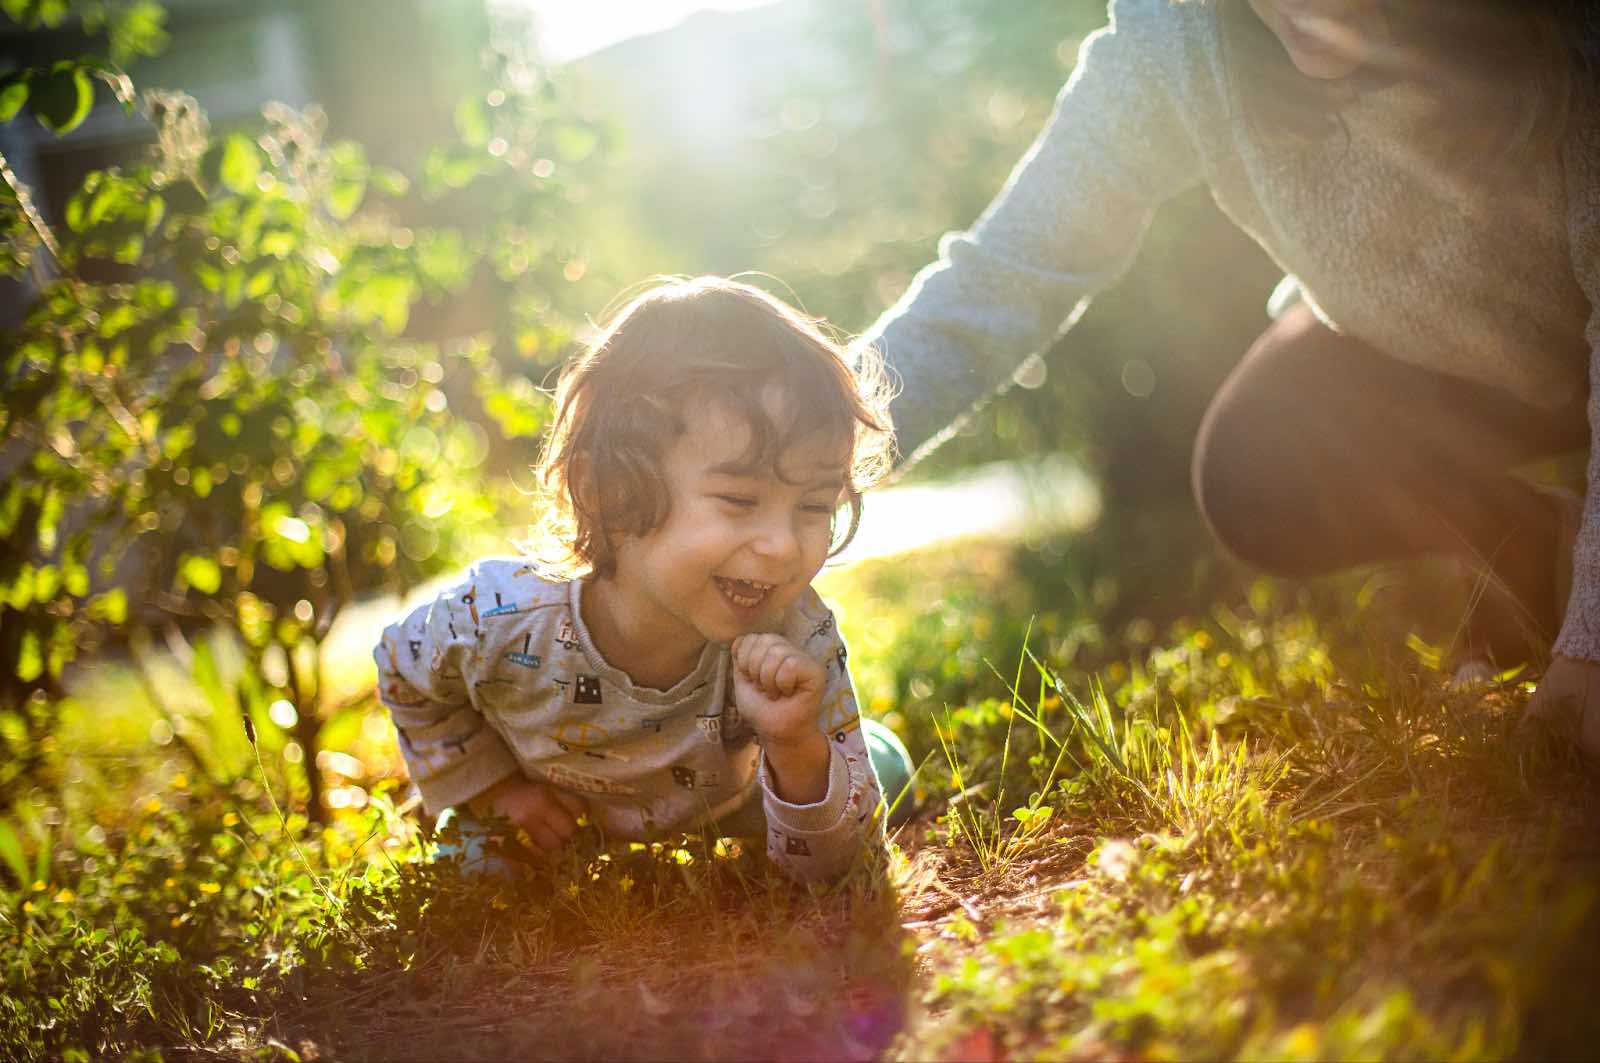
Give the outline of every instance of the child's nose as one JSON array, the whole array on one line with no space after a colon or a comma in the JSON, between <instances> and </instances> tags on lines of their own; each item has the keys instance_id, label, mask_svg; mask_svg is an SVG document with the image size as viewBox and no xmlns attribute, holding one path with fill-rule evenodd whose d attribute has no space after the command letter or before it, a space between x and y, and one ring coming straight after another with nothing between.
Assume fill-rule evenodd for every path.
<instances>
[{"instance_id":1,"label":"child's nose","mask_svg":"<svg viewBox=\"0 0 1600 1063\"><path fill-rule=\"evenodd\" d=\"M763 557L774 561L787 562L798 556L800 546L798 533L791 520L784 517L775 517L764 522L752 543L752 548Z\"/></svg>"}]
</instances>

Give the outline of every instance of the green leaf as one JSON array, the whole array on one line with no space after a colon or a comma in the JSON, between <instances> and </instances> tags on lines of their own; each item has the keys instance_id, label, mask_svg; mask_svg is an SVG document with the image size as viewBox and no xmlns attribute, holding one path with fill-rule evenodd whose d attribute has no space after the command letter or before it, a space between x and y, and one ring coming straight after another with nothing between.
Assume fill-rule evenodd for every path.
<instances>
[{"instance_id":1,"label":"green leaf","mask_svg":"<svg viewBox=\"0 0 1600 1063\"><path fill-rule=\"evenodd\" d=\"M214 645L210 639L199 640L195 648L192 667L192 675L213 711L221 718L231 718L239 713L240 709L233 688L224 681L216 656Z\"/></svg>"},{"instance_id":2,"label":"green leaf","mask_svg":"<svg viewBox=\"0 0 1600 1063\"><path fill-rule=\"evenodd\" d=\"M12 120L27 101L29 94L29 86L27 80L19 75L12 75L0 81L0 122L8 122Z\"/></svg>"},{"instance_id":3,"label":"green leaf","mask_svg":"<svg viewBox=\"0 0 1600 1063\"><path fill-rule=\"evenodd\" d=\"M557 153L567 162L580 162L593 153L599 143L599 136L593 128L584 125L564 124L556 126L553 132L553 142Z\"/></svg>"},{"instance_id":4,"label":"green leaf","mask_svg":"<svg viewBox=\"0 0 1600 1063\"><path fill-rule=\"evenodd\" d=\"M203 555L185 555L180 562L179 573L181 580L188 586L204 594L214 594L219 590L221 582L221 567L215 558Z\"/></svg>"},{"instance_id":5,"label":"green leaf","mask_svg":"<svg viewBox=\"0 0 1600 1063\"><path fill-rule=\"evenodd\" d=\"M57 528L65 508L65 499L61 490L45 489L35 527L39 549L47 554L54 552L57 542Z\"/></svg>"},{"instance_id":6,"label":"green leaf","mask_svg":"<svg viewBox=\"0 0 1600 1063\"><path fill-rule=\"evenodd\" d=\"M371 177L372 184L382 193L391 197L398 197L404 195L409 187L409 183L404 174L391 168L380 167L373 170Z\"/></svg>"},{"instance_id":7,"label":"green leaf","mask_svg":"<svg viewBox=\"0 0 1600 1063\"><path fill-rule=\"evenodd\" d=\"M114 15L109 33L112 57L121 64L137 56L153 56L164 50L169 40L164 27L167 11L154 0L137 0Z\"/></svg>"},{"instance_id":8,"label":"green leaf","mask_svg":"<svg viewBox=\"0 0 1600 1063\"><path fill-rule=\"evenodd\" d=\"M347 219L358 209L366 191L365 181L335 181L325 199L326 206L330 215L339 220Z\"/></svg>"},{"instance_id":9,"label":"green leaf","mask_svg":"<svg viewBox=\"0 0 1600 1063\"><path fill-rule=\"evenodd\" d=\"M10 585L4 589L4 604L19 612L28 608L34 602L35 568L31 563L23 563L16 570Z\"/></svg>"},{"instance_id":10,"label":"green leaf","mask_svg":"<svg viewBox=\"0 0 1600 1063\"><path fill-rule=\"evenodd\" d=\"M25 502L37 494L37 487L19 479L13 479L6 486L0 497L0 537L9 537L14 529Z\"/></svg>"},{"instance_id":11,"label":"green leaf","mask_svg":"<svg viewBox=\"0 0 1600 1063\"><path fill-rule=\"evenodd\" d=\"M126 591L119 587L97 596L90 605L91 615L100 617L112 624L120 626L126 622L127 614L127 600Z\"/></svg>"},{"instance_id":12,"label":"green leaf","mask_svg":"<svg viewBox=\"0 0 1600 1063\"><path fill-rule=\"evenodd\" d=\"M17 678L27 683L36 679L43 673L45 664L42 644L37 632L30 629L22 633L14 672Z\"/></svg>"},{"instance_id":13,"label":"green leaf","mask_svg":"<svg viewBox=\"0 0 1600 1063\"><path fill-rule=\"evenodd\" d=\"M30 885L29 870L20 838L15 830L8 822L0 820L0 861L15 879L19 887L25 889Z\"/></svg>"},{"instance_id":14,"label":"green leaf","mask_svg":"<svg viewBox=\"0 0 1600 1063\"><path fill-rule=\"evenodd\" d=\"M490 139L490 128L487 116L480 102L474 99L464 99L456 107L454 117L457 130L463 141L473 147L483 147Z\"/></svg>"},{"instance_id":15,"label":"green leaf","mask_svg":"<svg viewBox=\"0 0 1600 1063\"><path fill-rule=\"evenodd\" d=\"M252 300L261 298L271 291L277 278L277 271L269 267L263 267L251 276L245 287L245 296Z\"/></svg>"},{"instance_id":16,"label":"green leaf","mask_svg":"<svg viewBox=\"0 0 1600 1063\"><path fill-rule=\"evenodd\" d=\"M61 61L54 65L49 73L35 79L31 87L31 104L35 116L44 127L60 137L78 127L88 115L94 104L93 80L85 69L71 61Z\"/></svg>"},{"instance_id":17,"label":"green leaf","mask_svg":"<svg viewBox=\"0 0 1600 1063\"><path fill-rule=\"evenodd\" d=\"M84 597L88 594L89 584L89 573L87 565L79 561L68 560L62 565L62 583L67 593L80 598Z\"/></svg>"},{"instance_id":18,"label":"green leaf","mask_svg":"<svg viewBox=\"0 0 1600 1063\"><path fill-rule=\"evenodd\" d=\"M225 187L239 195L244 195L254 190L256 181L261 169L261 156L258 148L249 138L241 134L233 134L228 137L223 145L218 176Z\"/></svg>"},{"instance_id":19,"label":"green leaf","mask_svg":"<svg viewBox=\"0 0 1600 1063\"><path fill-rule=\"evenodd\" d=\"M60 573L56 566L50 564L46 564L39 567L35 573L35 587L34 596L36 601L43 603L54 601L60 586Z\"/></svg>"}]
</instances>

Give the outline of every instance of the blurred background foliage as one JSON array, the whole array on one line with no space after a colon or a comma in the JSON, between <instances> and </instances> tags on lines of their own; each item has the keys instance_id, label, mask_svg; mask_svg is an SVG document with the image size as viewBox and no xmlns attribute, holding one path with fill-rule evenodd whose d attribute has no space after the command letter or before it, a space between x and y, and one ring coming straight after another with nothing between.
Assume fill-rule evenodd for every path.
<instances>
[{"instance_id":1,"label":"blurred background foliage","mask_svg":"<svg viewBox=\"0 0 1600 1063\"><path fill-rule=\"evenodd\" d=\"M525 6L551 0L0 0L0 1056L84 1059L158 1045L186 1052L292 1058L266 1019L296 1000L337 1026L409 992L440 1046L464 1027L436 1022L448 993L499 1000L530 1031L526 975L559 948L620 940L633 964L668 908L701 931L700 907L749 955L723 901L753 905L744 862L707 841L587 855L508 900L420 856L390 723L372 696L371 646L401 594L518 539L532 518L527 488L553 367L617 295L654 273L747 273L847 333L863 331L933 254L938 236L975 219L1042 124L1105 0L784 0L688 20L559 64L544 59ZM1140 859L1066 937L997 933L983 962L963 952L937 977L944 1015L912 1055L1036 999L1093 1054L1190 1054L1472 1056L1497 1054L1531 1014L1518 1055L1581 1058L1593 1039L1574 995L1594 983L1594 952L1552 946L1593 914L1594 885L1573 862L1528 859L1527 821L1564 840L1593 812L1527 807L1530 780L1582 795L1562 766L1527 762L1501 739L1516 680L1497 685L1487 714L1432 678L1461 607L1366 572L1309 587L1253 582L1217 557L1188 497L1189 450L1206 402L1260 329L1276 270L1198 189L1162 209L1132 270L1024 380L911 475L926 480L1013 458L1087 473L1097 485L1094 526L881 558L824 572L819 588L839 609L863 706L901 732L923 766L915 797L938 810L947 850L998 867L1047 838L1137 837ZM662 1015L585 955L556 1023L569 1030L591 983L611 1045L673 1044L632 1032ZM733 996L683 977L677 942L659 968L698 997L685 1019L722 1039ZM1058 962L1108 977L1108 996L1068 987ZM844 1025L790 1004L786 1020L820 1030ZM485 918L511 930L508 952L483 936ZM1348 1011L1359 992L1384 994L1380 1011ZM1104 1042L1089 1009L1127 1029ZM1151 905L1164 875L1183 901ZM1372 817L1366 839L1331 822ZM339 983L366 969L377 995ZM399 1041L351 1036L355 1054ZM1239 1042L1246 1014L1268 1040ZM790 1029L749 1012L769 1039ZM1430 996L1448 1001L1435 1039Z\"/></svg>"},{"instance_id":2,"label":"blurred background foliage","mask_svg":"<svg viewBox=\"0 0 1600 1063\"><path fill-rule=\"evenodd\" d=\"M708 14L555 67L544 63L523 8L348 0L336 5L2 0L0 114L4 410L0 497L0 847L31 855L125 825L128 788L159 794L164 776L232 786L255 770L242 712L271 772L314 819L366 802L372 782L397 769L387 726L370 697L366 652L329 652L334 621L360 600L402 591L480 554L506 550L528 521L527 483L552 366L616 294L653 273L748 272L847 333L863 330L932 255L939 234L974 220L1044 121L1084 37L1106 17L1100 0L789 0L736 13ZM915 474L929 477L988 460L1067 453L1096 476L1106 505L1089 538L1028 542L1021 561L1063 653L1140 616L1177 619L1216 566L1187 494L1188 450L1205 401L1262 324L1273 267L1198 194L1163 210L1128 281L1099 301L1048 361ZM885 702L963 699L987 678L979 637L940 661L939 640L881 647L870 685Z\"/></svg>"}]
</instances>

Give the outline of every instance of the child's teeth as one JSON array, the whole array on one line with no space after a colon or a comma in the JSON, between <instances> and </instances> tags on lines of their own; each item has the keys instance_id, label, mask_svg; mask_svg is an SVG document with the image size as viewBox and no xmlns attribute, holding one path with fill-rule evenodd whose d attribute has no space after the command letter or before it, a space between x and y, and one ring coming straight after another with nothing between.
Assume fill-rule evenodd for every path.
<instances>
[{"instance_id":1,"label":"child's teeth","mask_svg":"<svg viewBox=\"0 0 1600 1063\"><path fill-rule=\"evenodd\" d=\"M727 594L736 604L747 607L758 604L773 585L749 580L728 578L722 580Z\"/></svg>"}]
</instances>

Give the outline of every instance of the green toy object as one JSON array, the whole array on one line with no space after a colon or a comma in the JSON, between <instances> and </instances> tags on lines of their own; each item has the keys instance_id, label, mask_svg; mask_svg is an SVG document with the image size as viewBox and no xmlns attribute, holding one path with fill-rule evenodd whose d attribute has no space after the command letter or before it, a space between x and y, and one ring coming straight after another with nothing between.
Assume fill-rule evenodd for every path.
<instances>
[{"instance_id":1,"label":"green toy object","mask_svg":"<svg viewBox=\"0 0 1600 1063\"><path fill-rule=\"evenodd\" d=\"M914 770L910 755L906 747L893 730L881 722L863 717L861 724L862 735L886 805L889 810L887 824L891 829L907 822L914 813L913 795L910 788Z\"/></svg>"}]
</instances>

